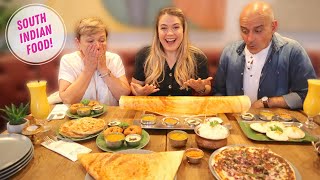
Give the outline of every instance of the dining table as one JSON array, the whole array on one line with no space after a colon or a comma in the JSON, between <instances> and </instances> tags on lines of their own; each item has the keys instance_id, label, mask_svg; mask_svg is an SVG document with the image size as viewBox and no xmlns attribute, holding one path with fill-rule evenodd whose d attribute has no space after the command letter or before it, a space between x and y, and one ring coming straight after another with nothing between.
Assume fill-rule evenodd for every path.
<instances>
[{"instance_id":1,"label":"dining table","mask_svg":"<svg viewBox=\"0 0 320 180\"><path fill-rule=\"evenodd\" d=\"M268 141L258 141L249 139L244 133L239 125L241 118L239 113L230 113L226 114L216 114L223 120L223 124L228 124L230 128L230 134L227 139L227 146L232 145L243 145L268 148L288 161L296 168L302 179L309 180L313 180L320 179L320 156L316 153L314 148L310 142L290 142ZM39 142L34 142L34 157L27 166L9 179L29 180L34 179L38 180L43 179L71 179L84 180L87 173L79 161L74 162L57 153L50 150L41 145ZM185 150L189 148L199 148L195 140L196 135L194 130L185 130L188 134L188 139L185 147L176 148L171 145L168 138L168 134L172 129L145 129L150 136L149 143L142 149L158 152ZM201 148L204 152L204 156L198 164L190 164L184 155L176 175L177 180L199 179L204 180L215 179L215 178L209 167L209 162L210 156L216 151L212 149L205 149ZM135 120L139 118L146 112L127 109L123 109L117 106L108 106L106 112L97 118L101 118L108 122L115 120L132 124ZM46 122L46 126L50 126L50 130L37 135L40 140L44 136L55 136L58 128L63 123L71 119L67 116L63 119L57 120L53 120ZM288 113L302 123L306 120L306 116L299 111L277 108L268 108L268 110L278 113L284 112ZM104 153L96 144L96 138L76 142L91 149L93 153ZM320 133L320 127L312 130L304 129L315 137L319 137ZM263 109L250 109L249 112L256 114ZM7 133L6 131L1 133Z\"/></svg>"}]
</instances>

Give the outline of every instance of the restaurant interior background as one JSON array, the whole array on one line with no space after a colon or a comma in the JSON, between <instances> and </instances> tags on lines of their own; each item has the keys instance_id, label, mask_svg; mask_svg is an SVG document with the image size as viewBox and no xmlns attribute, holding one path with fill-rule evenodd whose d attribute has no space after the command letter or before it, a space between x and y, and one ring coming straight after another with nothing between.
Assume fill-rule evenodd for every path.
<instances>
[{"instance_id":1,"label":"restaurant interior background","mask_svg":"<svg viewBox=\"0 0 320 180\"><path fill-rule=\"evenodd\" d=\"M31 80L43 79L48 81L47 91L48 95L58 90L57 74L59 66L59 61L62 55L75 50L73 29L76 22L85 17L96 16L102 18L107 25L110 32L108 39L108 49L119 54L122 57L129 79L133 70L134 55L142 46L150 45L153 35L152 29L155 16L161 7L176 6L182 9L187 17L191 28L189 33L192 43L204 51L208 57L210 74L214 75L221 51L225 45L240 38L238 23L238 17L243 6L247 4L250 0L175 0L163 0L159 1L153 0L76 0L0 0L0 108L7 104L14 103L27 102L30 100L26 83ZM39 3L48 5L57 11L64 21L67 31L67 41L63 52L54 60L44 65L38 66L27 65L19 61L11 54L6 45L4 35L6 22L13 12L22 6L31 3ZM280 34L299 41L309 54L313 64L319 76L320 70L320 25L319 21L320 15L318 8L320 5L320 0L308 0L304 1L298 0L264 0L271 3L274 9L276 19L279 21L279 30ZM2 118L0 125L5 123Z\"/></svg>"}]
</instances>

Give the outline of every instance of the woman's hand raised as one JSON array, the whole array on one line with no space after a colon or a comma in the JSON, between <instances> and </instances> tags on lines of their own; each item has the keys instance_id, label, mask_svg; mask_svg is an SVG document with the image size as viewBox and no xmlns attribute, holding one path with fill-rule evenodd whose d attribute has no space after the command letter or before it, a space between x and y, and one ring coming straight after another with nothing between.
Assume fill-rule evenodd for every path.
<instances>
[{"instance_id":1,"label":"woman's hand raised","mask_svg":"<svg viewBox=\"0 0 320 180\"><path fill-rule=\"evenodd\" d=\"M100 45L98 59L98 64L97 68L101 75L102 74L104 73L102 72L105 72L109 70L106 64L106 46L104 45Z\"/></svg>"},{"instance_id":2,"label":"woman's hand raised","mask_svg":"<svg viewBox=\"0 0 320 180\"><path fill-rule=\"evenodd\" d=\"M141 96L146 96L152 93L154 93L160 90L160 89L153 85L151 85L147 84L143 86L137 83L135 83L131 82L131 88L134 95Z\"/></svg>"},{"instance_id":3,"label":"woman's hand raised","mask_svg":"<svg viewBox=\"0 0 320 180\"><path fill-rule=\"evenodd\" d=\"M84 63L84 71L92 72L96 70L98 65L99 50L98 46L94 44L90 44L86 49L83 53L82 51L83 58L82 56Z\"/></svg>"},{"instance_id":4,"label":"woman's hand raised","mask_svg":"<svg viewBox=\"0 0 320 180\"><path fill-rule=\"evenodd\" d=\"M190 87L195 90L195 91L201 95L205 95L210 93L211 89L211 81L213 78L211 77L209 77L203 80L201 78L195 79L197 80L193 79L189 79L188 81L184 82L184 84Z\"/></svg>"}]
</instances>

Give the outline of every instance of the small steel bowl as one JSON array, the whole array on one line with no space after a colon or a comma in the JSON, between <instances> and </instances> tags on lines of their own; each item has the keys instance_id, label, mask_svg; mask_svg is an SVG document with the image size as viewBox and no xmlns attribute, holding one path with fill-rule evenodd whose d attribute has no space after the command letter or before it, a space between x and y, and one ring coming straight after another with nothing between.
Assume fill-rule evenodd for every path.
<instances>
[{"instance_id":1,"label":"small steel bowl","mask_svg":"<svg viewBox=\"0 0 320 180\"><path fill-rule=\"evenodd\" d=\"M103 112L104 108L102 105L96 105L92 107L92 111L93 110L95 114L98 114Z\"/></svg>"},{"instance_id":2,"label":"small steel bowl","mask_svg":"<svg viewBox=\"0 0 320 180\"><path fill-rule=\"evenodd\" d=\"M130 134L126 136L125 139L127 145L131 147L134 147L139 146L142 138L141 135L137 134Z\"/></svg>"},{"instance_id":3,"label":"small steel bowl","mask_svg":"<svg viewBox=\"0 0 320 180\"><path fill-rule=\"evenodd\" d=\"M275 117L276 116L275 113L272 112L267 110L262 110L261 112L260 110L259 117L260 119L266 121L272 121Z\"/></svg>"},{"instance_id":4,"label":"small steel bowl","mask_svg":"<svg viewBox=\"0 0 320 180\"><path fill-rule=\"evenodd\" d=\"M105 136L105 140L107 147L111 149L115 149L119 148L123 145L125 137L124 134L117 132L113 133L111 133ZM120 136L120 138L115 140L111 138L115 138L111 136Z\"/></svg>"},{"instance_id":5,"label":"small steel bowl","mask_svg":"<svg viewBox=\"0 0 320 180\"><path fill-rule=\"evenodd\" d=\"M88 116L91 114L91 107L89 106L82 106L84 107L80 107L77 109L77 113L78 115L83 117Z\"/></svg>"},{"instance_id":6,"label":"small steel bowl","mask_svg":"<svg viewBox=\"0 0 320 180\"><path fill-rule=\"evenodd\" d=\"M144 114L141 118L141 124L148 125L152 125L156 124L156 119L157 117L153 114Z\"/></svg>"},{"instance_id":7,"label":"small steel bowl","mask_svg":"<svg viewBox=\"0 0 320 180\"><path fill-rule=\"evenodd\" d=\"M282 113L278 114L278 117L280 121L291 121L293 119L291 115L287 113Z\"/></svg>"},{"instance_id":8,"label":"small steel bowl","mask_svg":"<svg viewBox=\"0 0 320 180\"><path fill-rule=\"evenodd\" d=\"M201 122L202 124L202 120L199 118L194 117L190 117L185 119L185 123L192 127L194 127L200 124Z\"/></svg>"},{"instance_id":9,"label":"small steel bowl","mask_svg":"<svg viewBox=\"0 0 320 180\"><path fill-rule=\"evenodd\" d=\"M201 159L204 157L204 153L201 149L195 148L190 148L185 151L185 156L186 156L189 163L195 164L200 163Z\"/></svg>"},{"instance_id":10,"label":"small steel bowl","mask_svg":"<svg viewBox=\"0 0 320 180\"><path fill-rule=\"evenodd\" d=\"M162 119L164 124L169 127L172 127L178 124L179 123L179 119L174 117L166 117Z\"/></svg>"},{"instance_id":11,"label":"small steel bowl","mask_svg":"<svg viewBox=\"0 0 320 180\"><path fill-rule=\"evenodd\" d=\"M250 113L243 113L242 115L241 113L241 117L244 121L245 120L249 121L254 119L254 115Z\"/></svg>"},{"instance_id":12,"label":"small steel bowl","mask_svg":"<svg viewBox=\"0 0 320 180\"><path fill-rule=\"evenodd\" d=\"M168 133L169 141L172 147L182 147L186 145L188 138L188 134L184 131L178 130L174 130ZM178 138L176 137L179 136Z\"/></svg>"},{"instance_id":13,"label":"small steel bowl","mask_svg":"<svg viewBox=\"0 0 320 180\"><path fill-rule=\"evenodd\" d=\"M110 121L108 124L109 127L118 126L122 123L119 121Z\"/></svg>"}]
</instances>

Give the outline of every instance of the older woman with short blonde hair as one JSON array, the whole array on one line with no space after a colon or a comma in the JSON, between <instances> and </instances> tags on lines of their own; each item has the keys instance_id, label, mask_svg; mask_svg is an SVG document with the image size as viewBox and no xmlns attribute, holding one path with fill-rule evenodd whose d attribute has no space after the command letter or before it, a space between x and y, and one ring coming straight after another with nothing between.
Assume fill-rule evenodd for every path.
<instances>
[{"instance_id":1,"label":"older woman with short blonde hair","mask_svg":"<svg viewBox=\"0 0 320 180\"><path fill-rule=\"evenodd\" d=\"M109 105L117 105L121 95L126 95L130 94L130 87L126 78L123 64L119 55L106 51L108 31L102 20L98 18L85 18L80 21L76 27L75 32L75 39L78 51L63 56L60 63L59 76L59 94L64 103L69 104L76 103L84 99L98 100L100 102Z\"/></svg>"}]
</instances>

